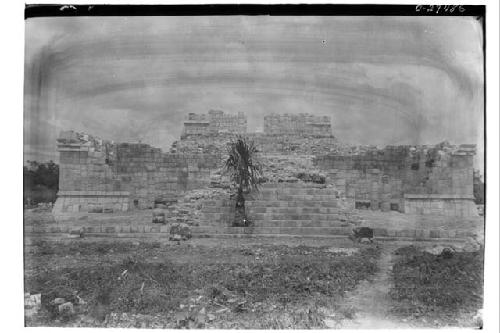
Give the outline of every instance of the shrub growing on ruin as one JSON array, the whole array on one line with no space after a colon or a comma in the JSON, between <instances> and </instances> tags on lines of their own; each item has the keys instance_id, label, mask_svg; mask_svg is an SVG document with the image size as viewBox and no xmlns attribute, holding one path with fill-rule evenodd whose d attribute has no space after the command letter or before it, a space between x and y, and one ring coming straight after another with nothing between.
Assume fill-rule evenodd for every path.
<instances>
[{"instance_id":1,"label":"shrub growing on ruin","mask_svg":"<svg viewBox=\"0 0 500 333\"><path fill-rule=\"evenodd\" d=\"M39 203L50 202L54 202L56 198L56 194L58 190L59 182L59 166L52 161L44 163L33 161L27 161L27 165L23 166L23 199L24 205L29 206L35 205Z\"/></svg>"},{"instance_id":2,"label":"shrub growing on ruin","mask_svg":"<svg viewBox=\"0 0 500 333\"><path fill-rule=\"evenodd\" d=\"M244 194L252 190L257 190L262 174L262 166L256 157L257 149L253 141L239 135L235 140L231 141L228 145L227 151L228 155L224 168L225 170L230 176L231 181L235 184L237 189L236 200L236 210L235 225L241 225L246 226L248 220L245 213L245 201Z\"/></svg>"}]
</instances>

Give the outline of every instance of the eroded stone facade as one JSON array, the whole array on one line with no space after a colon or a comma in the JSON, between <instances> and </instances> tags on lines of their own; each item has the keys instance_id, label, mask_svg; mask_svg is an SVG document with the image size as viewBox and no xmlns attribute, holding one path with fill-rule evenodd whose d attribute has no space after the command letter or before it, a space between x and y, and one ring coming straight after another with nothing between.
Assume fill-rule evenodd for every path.
<instances>
[{"instance_id":1,"label":"eroded stone facade","mask_svg":"<svg viewBox=\"0 0 500 333\"><path fill-rule=\"evenodd\" d=\"M244 134L256 143L261 159L265 164L265 181L270 183L315 181L320 180L327 186L335 189L347 202L351 202L355 208L388 211L392 210L414 214L431 214L466 217L478 215L473 200L473 158L476 146L470 145L453 146L445 143L434 146L389 146L383 149L369 146L354 146L341 143L332 135L330 118L312 116L307 114L289 115L272 115L264 117L264 133L246 133L247 120L243 114L229 115L211 109L207 114L188 114L181 140L175 142L167 153L146 144L114 143L71 131L62 133L57 143L60 156L60 189L54 212L96 212L121 211L154 207L156 203L172 201L187 191L206 188L226 181L221 172L227 143L238 134Z\"/></svg>"},{"instance_id":2,"label":"eroded stone facade","mask_svg":"<svg viewBox=\"0 0 500 333\"><path fill-rule=\"evenodd\" d=\"M244 114L240 112L236 115L230 114L226 114L222 111L218 110L211 110L206 114L189 113L184 123L184 127L182 137L185 137L193 135L214 135L226 133L243 134L247 132L247 120Z\"/></svg>"},{"instance_id":3,"label":"eroded stone facade","mask_svg":"<svg viewBox=\"0 0 500 333\"><path fill-rule=\"evenodd\" d=\"M357 208L366 208L385 211L394 210L411 213L424 214L439 214L455 216L474 216L478 214L473 201L473 157L475 153L475 147L471 145L454 146L445 143L435 146L390 146L383 149L374 149L364 153L352 155L327 155L317 156L314 161L316 165L326 173L331 181L349 197L355 198Z\"/></svg>"},{"instance_id":4,"label":"eroded stone facade","mask_svg":"<svg viewBox=\"0 0 500 333\"><path fill-rule=\"evenodd\" d=\"M319 136L332 136L331 118L327 116L316 116L305 113L298 114L275 114L264 116L264 133L268 135L296 135Z\"/></svg>"},{"instance_id":5,"label":"eroded stone facade","mask_svg":"<svg viewBox=\"0 0 500 333\"><path fill-rule=\"evenodd\" d=\"M90 212L127 210L135 208L146 208L153 207L155 202L165 202L188 190L205 187L210 184L211 175L217 170L220 164L220 156L215 154L164 153L158 148L154 148L146 144L138 144L122 143L116 144L86 135L66 131L58 140L58 149L60 156L60 176L58 197L54 210L58 212L69 212L86 211Z\"/></svg>"}]
</instances>

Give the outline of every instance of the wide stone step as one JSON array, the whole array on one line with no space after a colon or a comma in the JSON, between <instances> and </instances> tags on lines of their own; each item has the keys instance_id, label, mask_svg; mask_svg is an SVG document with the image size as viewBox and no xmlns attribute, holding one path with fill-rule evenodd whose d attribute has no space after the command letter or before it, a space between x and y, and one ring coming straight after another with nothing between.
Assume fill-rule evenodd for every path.
<instances>
[{"instance_id":1,"label":"wide stone step","mask_svg":"<svg viewBox=\"0 0 500 333\"><path fill-rule=\"evenodd\" d=\"M267 213L248 213L249 218L255 221L278 220L299 220L322 221L341 221L342 219L346 219L346 216L341 214L301 214L295 213L279 214L273 213L275 214Z\"/></svg>"},{"instance_id":2,"label":"wide stone step","mask_svg":"<svg viewBox=\"0 0 500 333\"><path fill-rule=\"evenodd\" d=\"M329 220L322 220L324 221L318 220L252 220L253 227L334 227L338 228L343 227L348 227L352 226L346 222Z\"/></svg>"},{"instance_id":3,"label":"wide stone step","mask_svg":"<svg viewBox=\"0 0 500 333\"><path fill-rule=\"evenodd\" d=\"M267 194L262 194L257 196L253 196L255 200L274 200L281 201L279 200L288 201L308 200L317 201L335 201L339 200L338 196L331 194L288 194L271 193Z\"/></svg>"},{"instance_id":4,"label":"wide stone step","mask_svg":"<svg viewBox=\"0 0 500 333\"><path fill-rule=\"evenodd\" d=\"M252 237L332 237L344 238L350 233L351 227L258 227L258 226L242 228L218 224L220 225L211 225L191 226L191 231L195 237L217 237L225 235L240 235ZM25 235L30 235L35 234L48 236L60 237L64 233L67 238L72 230L83 230L85 237L121 237L130 238L153 237L164 238L168 239L170 229L170 225L160 225L148 224L150 225L134 226L93 226L75 225L71 226L67 225L55 226L24 226ZM463 241L475 234L468 230L408 229L395 229L374 228L374 235L376 239L383 240L402 240L427 241L431 240L438 241Z\"/></svg>"},{"instance_id":5,"label":"wide stone step","mask_svg":"<svg viewBox=\"0 0 500 333\"><path fill-rule=\"evenodd\" d=\"M327 220L323 221L317 220L257 220L251 219L252 226L257 228L264 227L352 227L353 225L346 221L338 221ZM228 220L222 222L214 220L206 220L197 224L200 226L205 227L231 227L233 222Z\"/></svg>"},{"instance_id":6,"label":"wide stone step","mask_svg":"<svg viewBox=\"0 0 500 333\"><path fill-rule=\"evenodd\" d=\"M266 183L260 184L259 188L260 190L269 189L273 189L294 188L299 188L306 189L304 188L321 189L325 189L327 188L325 184L307 183L301 182L297 182L295 183Z\"/></svg>"},{"instance_id":7,"label":"wide stone step","mask_svg":"<svg viewBox=\"0 0 500 333\"><path fill-rule=\"evenodd\" d=\"M246 211L250 214L336 214L345 215L346 211L340 208L322 207L249 207Z\"/></svg>"},{"instance_id":8,"label":"wide stone step","mask_svg":"<svg viewBox=\"0 0 500 333\"><path fill-rule=\"evenodd\" d=\"M233 207L235 203L233 201L229 200L207 200L202 202L202 206L203 208L208 207Z\"/></svg>"},{"instance_id":9,"label":"wide stone step","mask_svg":"<svg viewBox=\"0 0 500 333\"><path fill-rule=\"evenodd\" d=\"M200 235L237 234L268 235L288 235L311 236L341 236L346 237L351 233L352 227L260 227L256 226L252 227L242 227L222 226L200 226L192 228L193 234ZM468 231L462 230L451 231L445 230L411 229L396 229L374 228L374 238L399 239L422 240L443 240L447 239L454 240L462 240L471 237L472 233Z\"/></svg>"},{"instance_id":10,"label":"wide stone step","mask_svg":"<svg viewBox=\"0 0 500 333\"><path fill-rule=\"evenodd\" d=\"M266 189L255 192L252 193L252 196L267 195L271 194L278 195L328 195L335 196L339 194L338 190L332 189L313 189L291 188L287 188L285 189Z\"/></svg>"},{"instance_id":11,"label":"wide stone step","mask_svg":"<svg viewBox=\"0 0 500 333\"><path fill-rule=\"evenodd\" d=\"M256 200L254 201L246 201L245 204L246 207L297 207L301 208L308 207L328 207L335 208L340 206L338 200L332 201L305 200L293 200L289 201L281 200Z\"/></svg>"},{"instance_id":12,"label":"wide stone step","mask_svg":"<svg viewBox=\"0 0 500 333\"><path fill-rule=\"evenodd\" d=\"M343 235L299 235L277 234L251 234L247 233L233 232L234 233L222 234L224 233L214 234L194 234L194 238L205 238L205 237L221 239L232 239L236 238L241 239L246 239L251 238L249 239L274 238L278 238L282 239L287 238L297 238L304 239L302 238L315 239L342 239L343 241L347 237Z\"/></svg>"},{"instance_id":13,"label":"wide stone step","mask_svg":"<svg viewBox=\"0 0 500 333\"><path fill-rule=\"evenodd\" d=\"M348 236L351 232L351 227L253 227L249 228L233 227L200 226L192 228L192 232L198 234L219 234L242 233L249 233L257 235L264 234L277 234L300 235L341 235Z\"/></svg>"}]
</instances>

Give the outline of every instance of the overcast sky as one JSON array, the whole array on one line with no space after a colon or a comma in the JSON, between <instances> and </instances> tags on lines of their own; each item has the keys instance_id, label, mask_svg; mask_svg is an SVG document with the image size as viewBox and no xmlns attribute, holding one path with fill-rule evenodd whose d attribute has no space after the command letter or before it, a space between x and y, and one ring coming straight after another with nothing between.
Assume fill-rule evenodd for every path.
<instances>
[{"instance_id":1,"label":"overcast sky","mask_svg":"<svg viewBox=\"0 0 500 333\"><path fill-rule=\"evenodd\" d=\"M482 152L483 130L483 61L481 24L473 18L461 17L301 17L227 16L223 17L93 17L33 18L26 20L24 144L26 159L55 158L55 139L61 130L73 129L116 141L143 142L166 149L181 134L183 117L190 112L205 113L210 109L221 109L229 113L246 112L250 131L262 131L264 114L305 112L332 116L333 134L343 141L355 144L433 144L446 140L455 143L477 143ZM478 158L478 166L482 167L482 158Z\"/></svg>"}]
</instances>

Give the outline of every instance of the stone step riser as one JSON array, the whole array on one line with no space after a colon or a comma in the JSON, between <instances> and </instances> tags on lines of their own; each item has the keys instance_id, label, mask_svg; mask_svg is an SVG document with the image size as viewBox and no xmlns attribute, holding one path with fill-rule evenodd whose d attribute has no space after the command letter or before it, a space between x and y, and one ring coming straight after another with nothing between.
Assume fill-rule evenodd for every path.
<instances>
[{"instance_id":1,"label":"stone step riser","mask_svg":"<svg viewBox=\"0 0 500 333\"><path fill-rule=\"evenodd\" d=\"M248 200L244 203L247 207L258 206L272 207L271 206L279 207L293 205L291 204L301 207L307 207L313 204L327 204L336 205L341 200L331 197L327 198L307 199L302 198L299 196L295 197L280 199L266 199ZM229 209L234 208L235 203L231 203L219 201L205 201L202 206L202 210L209 208L214 208Z\"/></svg>"},{"instance_id":2,"label":"stone step riser","mask_svg":"<svg viewBox=\"0 0 500 333\"><path fill-rule=\"evenodd\" d=\"M295 207L302 208L313 207L317 207L336 208L340 206L338 201L328 201L302 200L298 201L294 200L292 201L288 201L282 200L284 201L270 200L266 201L262 200L260 201L248 201L244 204L247 208L258 207Z\"/></svg>"},{"instance_id":3,"label":"stone step riser","mask_svg":"<svg viewBox=\"0 0 500 333\"><path fill-rule=\"evenodd\" d=\"M334 235L347 236L351 233L352 227L252 227L246 228L216 225L218 226L201 226L192 228L192 232L196 234L252 234L259 235L264 234L287 235L322 236ZM456 231L411 229L407 230L399 230L378 228L374 228L374 237L383 237L406 238L418 240L421 239L465 239L471 236L471 232L459 230Z\"/></svg>"},{"instance_id":4,"label":"stone step riser","mask_svg":"<svg viewBox=\"0 0 500 333\"><path fill-rule=\"evenodd\" d=\"M345 216L346 214L345 210L339 208L317 207L251 207L247 209L247 214L292 214L296 215L309 214L335 214L341 216Z\"/></svg>"},{"instance_id":5,"label":"stone step riser","mask_svg":"<svg viewBox=\"0 0 500 333\"><path fill-rule=\"evenodd\" d=\"M226 225L222 226L218 225L191 226L191 231L195 235L244 234L254 235L297 236L325 237L332 236L346 237L352 229L348 227L251 227L247 228L233 227ZM138 237L150 235L161 237L167 237L170 230L170 225L164 225L156 226L150 225L148 226L123 226L119 227L99 226L75 226L71 227L67 226L57 227L24 227L25 234L32 234L59 235L64 234L68 235L72 229L82 229L84 233L85 237L92 235L101 235L106 237L120 234L129 237ZM375 238L380 237L384 238L424 240L441 240L445 239L456 240L463 240L473 236L473 232L462 230L397 230L378 228L374 228L374 234Z\"/></svg>"},{"instance_id":6,"label":"stone step riser","mask_svg":"<svg viewBox=\"0 0 500 333\"><path fill-rule=\"evenodd\" d=\"M350 226L345 222L335 221L312 221L290 220L282 220L260 221L256 221L252 220L253 226L258 227L280 227L278 228L285 227L333 227L337 228L348 227Z\"/></svg>"},{"instance_id":7,"label":"stone step riser","mask_svg":"<svg viewBox=\"0 0 500 333\"><path fill-rule=\"evenodd\" d=\"M252 226L257 227L287 227L285 226L295 227L351 227L355 225L348 222L349 221L337 220L336 221L330 220L269 220L258 220L250 219ZM201 226L232 226L233 221L227 220L223 221L209 220L205 220L205 221L197 223Z\"/></svg>"},{"instance_id":8,"label":"stone step riser","mask_svg":"<svg viewBox=\"0 0 500 333\"><path fill-rule=\"evenodd\" d=\"M303 189L317 189L315 190L329 189L323 184L305 183L301 183L297 182L298 183L265 183L260 185L259 188L260 190L271 189L298 189L296 188Z\"/></svg>"},{"instance_id":9,"label":"stone step riser","mask_svg":"<svg viewBox=\"0 0 500 333\"><path fill-rule=\"evenodd\" d=\"M251 220L256 221L282 220L298 220L321 221L337 221L346 220L345 215L335 214L284 214L255 213L253 214L251 213L247 215Z\"/></svg>"},{"instance_id":10,"label":"stone step riser","mask_svg":"<svg viewBox=\"0 0 500 333\"><path fill-rule=\"evenodd\" d=\"M315 195L293 194L269 194L265 195L254 196L253 199L260 201L266 200L281 201L300 201L304 200L313 201L338 201L339 197L335 195ZM246 201L251 201L250 199Z\"/></svg>"},{"instance_id":11,"label":"stone step riser","mask_svg":"<svg viewBox=\"0 0 500 333\"><path fill-rule=\"evenodd\" d=\"M325 189L291 188L284 188L278 189L274 188L272 189L264 189L254 192L250 193L250 195L254 196L262 194L287 194L308 195L335 195L339 194L339 191L335 189Z\"/></svg>"},{"instance_id":12,"label":"stone step riser","mask_svg":"<svg viewBox=\"0 0 500 333\"><path fill-rule=\"evenodd\" d=\"M239 232L243 233L262 234L279 234L302 235L343 235L348 236L351 232L351 228L333 227L259 227L249 228L225 227L206 227L200 226L192 229L192 233L216 233L224 233L222 234Z\"/></svg>"}]
</instances>

